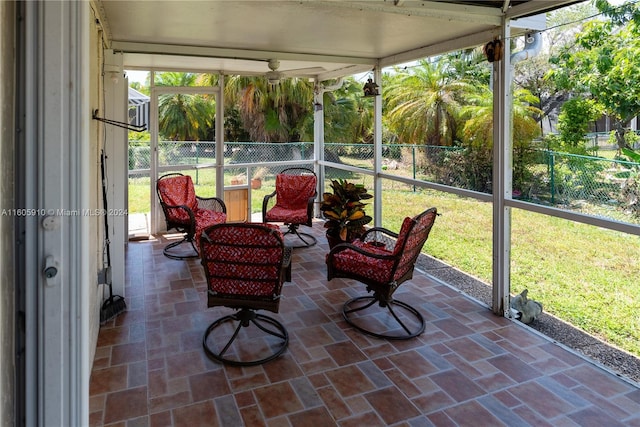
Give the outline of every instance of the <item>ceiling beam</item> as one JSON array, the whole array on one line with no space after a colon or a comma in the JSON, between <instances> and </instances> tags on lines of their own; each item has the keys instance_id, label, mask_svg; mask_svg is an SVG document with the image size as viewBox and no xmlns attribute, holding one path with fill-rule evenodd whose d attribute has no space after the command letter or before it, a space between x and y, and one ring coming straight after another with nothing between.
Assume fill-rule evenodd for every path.
<instances>
[{"instance_id":1,"label":"ceiling beam","mask_svg":"<svg viewBox=\"0 0 640 427\"><path fill-rule=\"evenodd\" d=\"M377 59L359 57L295 53L270 51L237 49L193 46L130 42L112 41L112 48L115 52L168 55L198 57L238 59L262 61L268 61L273 58L281 60L288 60L318 62L341 63L363 65L374 65Z\"/></svg>"},{"instance_id":2,"label":"ceiling beam","mask_svg":"<svg viewBox=\"0 0 640 427\"><path fill-rule=\"evenodd\" d=\"M500 26L502 14L500 8L447 3L448 2L422 1L413 1L409 0L403 1L376 0L358 1L329 0L301 0L301 2L325 3L332 8L340 8L355 9L363 11L390 13L409 16L427 17L452 21L478 23Z\"/></svg>"},{"instance_id":3,"label":"ceiling beam","mask_svg":"<svg viewBox=\"0 0 640 427\"><path fill-rule=\"evenodd\" d=\"M413 61L424 58L443 54L449 52L477 46L483 44L487 41L493 40L500 32L499 28L492 29L437 43L386 57L380 59L380 67L386 67Z\"/></svg>"},{"instance_id":4,"label":"ceiling beam","mask_svg":"<svg viewBox=\"0 0 640 427\"><path fill-rule=\"evenodd\" d=\"M352 75L363 73L371 71L374 67L374 65L349 65L351 66L344 67L340 69L335 70L321 73L316 76L319 81L323 81L330 80Z\"/></svg>"},{"instance_id":5,"label":"ceiling beam","mask_svg":"<svg viewBox=\"0 0 640 427\"><path fill-rule=\"evenodd\" d=\"M91 0L90 5L93 12L98 25L102 28L103 34L103 46L108 49L110 48L111 38L112 38L110 29L109 22L106 18L106 14L103 5L102 1L98 0Z\"/></svg>"},{"instance_id":6,"label":"ceiling beam","mask_svg":"<svg viewBox=\"0 0 640 427\"><path fill-rule=\"evenodd\" d=\"M500 35L500 27L495 27L483 31L436 43L386 57L380 59L380 66L386 67L413 61L420 59L458 50L480 46ZM513 20L511 27L511 36L521 35L529 31L540 31L546 29L546 22L543 15L538 17L530 17Z\"/></svg>"},{"instance_id":7,"label":"ceiling beam","mask_svg":"<svg viewBox=\"0 0 640 427\"><path fill-rule=\"evenodd\" d=\"M517 5L511 6L506 13L506 18L513 19L535 14L543 13L550 10L564 7L584 1L585 0L557 0L552 2L531 0Z\"/></svg>"},{"instance_id":8,"label":"ceiling beam","mask_svg":"<svg viewBox=\"0 0 640 427\"><path fill-rule=\"evenodd\" d=\"M231 75L256 76L264 76L264 72L257 71L253 72L249 72L245 70L238 70L228 69L222 70L218 69L214 69L174 67L151 67L129 66L127 70L153 71L160 72L182 72ZM374 67L371 65L351 65L339 69L308 76L298 76L300 79L315 78L319 81L326 81L371 71Z\"/></svg>"}]
</instances>

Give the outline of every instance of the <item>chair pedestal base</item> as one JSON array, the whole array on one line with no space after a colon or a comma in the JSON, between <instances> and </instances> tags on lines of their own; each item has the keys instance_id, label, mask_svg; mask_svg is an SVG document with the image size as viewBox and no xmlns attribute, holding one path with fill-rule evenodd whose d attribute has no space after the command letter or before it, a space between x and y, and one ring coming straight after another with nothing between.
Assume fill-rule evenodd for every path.
<instances>
[{"instance_id":1,"label":"chair pedestal base","mask_svg":"<svg viewBox=\"0 0 640 427\"><path fill-rule=\"evenodd\" d=\"M163 250L163 254L168 258L176 260L182 260L194 258L198 258L199 256L193 241L186 236L179 241L173 242L167 245ZM193 253L180 254L172 251L172 249L187 242L190 243L193 250Z\"/></svg>"},{"instance_id":2,"label":"chair pedestal base","mask_svg":"<svg viewBox=\"0 0 640 427\"><path fill-rule=\"evenodd\" d=\"M383 339L396 340L407 340L418 336L425 330L425 321L421 314L414 308L408 304L397 300L391 300L381 304L379 300L373 296L366 295L350 299L343 306L343 317L347 323L356 329L368 335ZM358 323L352 314L366 309L377 303L382 306L386 306L398 325L402 328L398 334L392 333L378 333L361 325L367 321L363 317ZM393 308L401 308L411 319L412 327L407 327L405 323L399 317Z\"/></svg>"},{"instance_id":3,"label":"chair pedestal base","mask_svg":"<svg viewBox=\"0 0 640 427\"><path fill-rule=\"evenodd\" d=\"M213 322L206 330L203 339L203 347L205 352L211 359L228 365L237 366L252 366L262 364L274 359L281 355L287 348L289 339L288 334L284 326L274 318L257 313L249 309L243 309L232 315L225 316ZM230 356L224 356L238 337L242 327L249 327L252 323L254 325L264 332L280 339L277 347L268 356L250 360L235 359ZM218 345L223 349L219 350L213 349L213 344L220 342L216 337L209 338L213 331L228 321L236 321L238 323L231 337L224 346ZM252 336L251 340L255 342L256 338ZM265 327L264 323L272 328Z\"/></svg>"},{"instance_id":4,"label":"chair pedestal base","mask_svg":"<svg viewBox=\"0 0 640 427\"><path fill-rule=\"evenodd\" d=\"M300 232L297 224L288 224L288 230L282 235L285 236L288 234L294 235L298 237L298 239L303 243L298 243L297 245L293 244L287 243L287 245L293 248L304 247L309 247L313 246L317 243L317 239L313 235L306 233Z\"/></svg>"}]
</instances>

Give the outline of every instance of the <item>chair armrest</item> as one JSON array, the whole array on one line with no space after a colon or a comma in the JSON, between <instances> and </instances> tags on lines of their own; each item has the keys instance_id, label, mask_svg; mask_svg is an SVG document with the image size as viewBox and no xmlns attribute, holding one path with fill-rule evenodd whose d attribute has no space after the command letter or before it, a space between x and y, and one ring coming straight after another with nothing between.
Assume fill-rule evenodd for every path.
<instances>
[{"instance_id":1,"label":"chair armrest","mask_svg":"<svg viewBox=\"0 0 640 427\"><path fill-rule=\"evenodd\" d=\"M174 209L182 209L186 211L189 216L191 224L195 222L195 216L191 208L190 208L186 205L169 205L162 203L163 209L166 215L167 210ZM172 221L168 217L167 220Z\"/></svg>"},{"instance_id":2,"label":"chair armrest","mask_svg":"<svg viewBox=\"0 0 640 427\"><path fill-rule=\"evenodd\" d=\"M192 210L188 206L184 205L167 205L161 202L161 205L165 214L165 220L167 224L167 229L175 228L179 230L181 228L189 235L193 236L195 233L195 216ZM188 223L184 221L179 221L171 218L170 213L172 209L181 209L187 212L189 218Z\"/></svg>"},{"instance_id":3,"label":"chair armrest","mask_svg":"<svg viewBox=\"0 0 640 427\"><path fill-rule=\"evenodd\" d=\"M267 211L269 207L269 203L273 197L275 197L276 193L275 189L273 192L264 196L262 206L262 222L266 222L265 220Z\"/></svg>"},{"instance_id":4,"label":"chair armrest","mask_svg":"<svg viewBox=\"0 0 640 427\"><path fill-rule=\"evenodd\" d=\"M198 203L198 209L205 209L225 213L226 215L226 206L223 200L219 198L215 197L205 198L196 196Z\"/></svg>"},{"instance_id":5,"label":"chair armrest","mask_svg":"<svg viewBox=\"0 0 640 427\"><path fill-rule=\"evenodd\" d=\"M345 250L349 249L368 257L379 259L389 260L393 260L397 257L391 253L387 254L380 254L368 251L360 247L353 245L349 243L341 243L334 246L329 253L327 257L331 257L336 254Z\"/></svg>"},{"instance_id":6,"label":"chair armrest","mask_svg":"<svg viewBox=\"0 0 640 427\"><path fill-rule=\"evenodd\" d=\"M371 235L375 233L380 233L385 234L394 238L398 238L398 233L396 233L392 231L385 228L379 227L374 227L367 229L363 235L362 236L360 240L366 240L367 236Z\"/></svg>"},{"instance_id":7,"label":"chair armrest","mask_svg":"<svg viewBox=\"0 0 640 427\"><path fill-rule=\"evenodd\" d=\"M317 194L316 192L313 196L308 199L307 204L307 217L308 221L307 221L306 225L311 227L312 225L313 216L314 212L314 205L316 198Z\"/></svg>"},{"instance_id":8,"label":"chair armrest","mask_svg":"<svg viewBox=\"0 0 640 427\"><path fill-rule=\"evenodd\" d=\"M374 227L366 230L364 234L360 238L361 241L366 242L377 242L383 244L387 250L392 251L394 247L399 234L385 228L379 227Z\"/></svg>"},{"instance_id":9,"label":"chair armrest","mask_svg":"<svg viewBox=\"0 0 640 427\"><path fill-rule=\"evenodd\" d=\"M291 282L291 265L292 251L292 247L285 246L284 248L282 269L283 269L284 278L283 282Z\"/></svg>"}]
</instances>

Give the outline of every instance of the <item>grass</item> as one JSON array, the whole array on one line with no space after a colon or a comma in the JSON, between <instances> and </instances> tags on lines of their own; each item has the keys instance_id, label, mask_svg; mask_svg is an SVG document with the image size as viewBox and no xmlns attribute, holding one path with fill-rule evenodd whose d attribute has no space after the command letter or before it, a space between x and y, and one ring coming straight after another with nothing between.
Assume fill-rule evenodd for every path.
<instances>
[{"instance_id":1,"label":"grass","mask_svg":"<svg viewBox=\"0 0 640 427\"><path fill-rule=\"evenodd\" d=\"M544 305L544 310L583 330L640 357L640 288L637 281L640 276L640 263L636 260L640 249L640 237L612 231L517 209L512 209L512 252L511 275L513 295L529 288L529 296ZM432 206L437 207L440 214L425 248L427 253L487 283L492 282L492 204L429 190L412 191L411 185L386 183L382 197L384 226L398 232L404 216L412 216ZM149 178L136 180L131 180L129 185L130 213L149 211ZM266 176L261 189L252 191L252 208L255 213L260 210L263 196L273 190L273 177ZM201 171L196 192L200 194L214 187L208 171ZM362 182L362 178L351 176L351 180ZM373 213L372 205L366 212Z\"/></svg>"},{"instance_id":2,"label":"grass","mask_svg":"<svg viewBox=\"0 0 640 427\"><path fill-rule=\"evenodd\" d=\"M148 176L147 178L130 178L128 188L128 211L130 214L150 212L150 184Z\"/></svg>"},{"instance_id":3,"label":"grass","mask_svg":"<svg viewBox=\"0 0 640 427\"><path fill-rule=\"evenodd\" d=\"M596 156L612 160L615 159L615 158L618 153L618 151L614 149L615 150L610 150L598 149L595 154Z\"/></svg>"},{"instance_id":4,"label":"grass","mask_svg":"<svg viewBox=\"0 0 640 427\"><path fill-rule=\"evenodd\" d=\"M640 357L640 323L637 314L640 309L640 288L637 284L640 268L637 257L640 252L640 237L626 234L521 210L513 209L512 213L511 288L513 295L529 288L529 297L542 302L546 311L583 330ZM396 191L383 194L383 214L387 227L398 231L402 217L415 214L431 206L436 206L442 215L438 218L425 248L427 253L474 276L487 283L492 283L492 208L490 204L432 191L425 191L417 194L407 191Z\"/></svg>"}]
</instances>

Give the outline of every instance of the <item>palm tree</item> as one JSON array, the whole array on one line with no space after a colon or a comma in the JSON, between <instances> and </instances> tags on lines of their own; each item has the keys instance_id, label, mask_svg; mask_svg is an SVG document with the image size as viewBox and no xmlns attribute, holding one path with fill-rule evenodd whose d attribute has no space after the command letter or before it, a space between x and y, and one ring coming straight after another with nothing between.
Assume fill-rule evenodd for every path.
<instances>
[{"instance_id":1,"label":"palm tree","mask_svg":"<svg viewBox=\"0 0 640 427\"><path fill-rule=\"evenodd\" d=\"M159 131L163 139L182 141L196 141L207 139L208 131L213 126L215 114L215 103L203 95L191 94L164 94L159 96L158 104L159 114ZM191 73L181 73L169 72L157 74L155 84L159 86L194 86L199 75Z\"/></svg>"},{"instance_id":2,"label":"palm tree","mask_svg":"<svg viewBox=\"0 0 640 427\"><path fill-rule=\"evenodd\" d=\"M230 76L226 81L224 92L226 101L231 105L236 105L240 113L244 127L254 141L277 142L289 142L300 141L304 130L305 121L312 114L313 94L313 85L304 79L293 78L281 80L278 85L270 85L265 77Z\"/></svg>"},{"instance_id":3,"label":"palm tree","mask_svg":"<svg viewBox=\"0 0 640 427\"><path fill-rule=\"evenodd\" d=\"M489 85L491 73L491 64L486 61L486 58L480 47L477 47L449 53L439 58L439 61L444 61L446 72L451 80L462 80L475 86L480 85Z\"/></svg>"},{"instance_id":4,"label":"palm tree","mask_svg":"<svg viewBox=\"0 0 640 427\"><path fill-rule=\"evenodd\" d=\"M462 132L462 145L465 149L466 165L464 169L470 188L479 191L490 191L489 185L492 179L493 121L493 94L488 86L481 86L474 92L466 96L467 105L461 109L461 117L465 120ZM536 120L541 114L540 110L532 105L537 105L538 99L525 89L514 90L512 108L513 173L514 188L521 189L530 179L527 167L530 163L532 153L532 142L534 138L540 135L541 131Z\"/></svg>"},{"instance_id":5,"label":"palm tree","mask_svg":"<svg viewBox=\"0 0 640 427\"><path fill-rule=\"evenodd\" d=\"M402 142L406 143L449 146L453 145L457 132L457 118L460 105L461 94L470 90L470 85L462 80L455 78L448 72L446 61L431 62L426 60L421 60L417 66L405 71L396 70L388 76L389 82L384 88L384 95L388 108L387 116L389 125Z\"/></svg>"},{"instance_id":6,"label":"palm tree","mask_svg":"<svg viewBox=\"0 0 640 427\"><path fill-rule=\"evenodd\" d=\"M325 93L324 111L325 123L325 140L329 142L348 143L371 143L373 136L373 99L362 95L362 85L353 78L344 79L343 85L335 91Z\"/></svg>"},{"instance_id":7,"label":"palm tree","mask_svg":"<svg viewBox=\"0 0 640 427\"><path fill-rule=\"evenodd\" d=\"M465 98L468 104L460 110L462 116L465 120L463 131L464 141L475 146L483 146L491 150L493 143L493 92L486 86L477 88L475 92L469 93ZM535 117L541 114L540 110L532 105L539 101L527 89L514 90L512 107L513 129L513 138L514 146L530 141L539 135L540 130Z\"/></svg>"}]
</instances>

